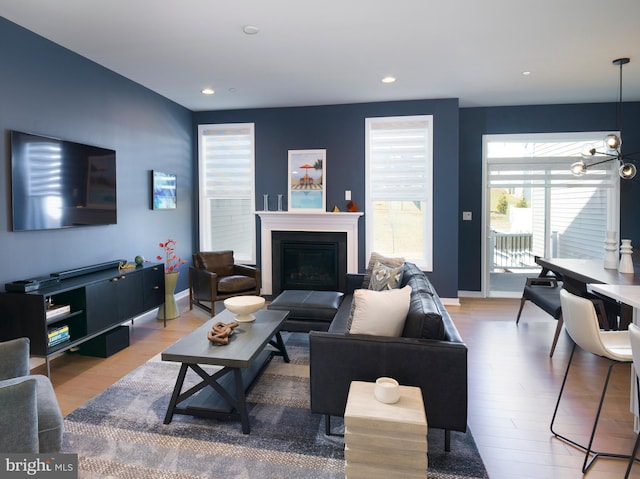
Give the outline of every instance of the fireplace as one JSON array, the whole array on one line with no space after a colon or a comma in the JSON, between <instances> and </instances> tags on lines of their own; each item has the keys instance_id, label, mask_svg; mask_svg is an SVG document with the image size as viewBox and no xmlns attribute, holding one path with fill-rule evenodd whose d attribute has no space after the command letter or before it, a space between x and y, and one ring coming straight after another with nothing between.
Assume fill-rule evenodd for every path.
<instances>
[{"instance_id":1,"label":"fireplace","mask_svg":"<svg viewBox=\"0 0 640 479\"><path fill-rule=\"evenodd\" d=\"M272 289L274 296L285 290L318 290L343 291L345 286L345 277L347 270L347 235L343 232L310 232L288 231L272 231Z\"/></svg>"},{"instance_id":2,"label":"fireplace","mask_svg":"<svg viewBox=\"0 0 640 479\"><path fill-rule=\"evenodd\" d=\"M273 295L272 281L273 277L272 249L272 233L277 232L338 232L346 234L346 265L347 273L358 273L358 223L363 216L363 212L348 213L344 212L318 213L283 211L263 211L255 213L260 217L260 240L262 284L261 295Z\"/></svg>"}]
</instances>

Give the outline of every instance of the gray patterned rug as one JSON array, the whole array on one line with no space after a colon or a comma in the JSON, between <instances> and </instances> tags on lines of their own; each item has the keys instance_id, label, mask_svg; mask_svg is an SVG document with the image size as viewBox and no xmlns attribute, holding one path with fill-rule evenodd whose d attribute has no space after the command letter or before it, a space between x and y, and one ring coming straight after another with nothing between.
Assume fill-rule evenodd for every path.
<instances>
[{"instance_id":1,"label":"gray patterned rug","mask_svg":"<svg viewBox=\"0 0 640 479\"><path fill-rule=\"evenodd\" d=\"M306 334L290 334L286 339L291 362L286 365L279 356L272 360L248 395L251 431L249 435L242 434L239 422L202 419L176 414L168 426L163 421L180 364L163 362L157 357L146 363L66 417L63 452L79 454L79 478L191 479L212 478L228 479L237 478L344 478L343 437L324 435L324 417L309 412L308 343ZM488 478L486 471L470 433L452 433L451 453L443 453L443 431L435 430L429 433L428 478L436 479ZM198 381L191 370L186 378L194 384ZM340 428L339 420L334 418L331 424Z\"/></svg>"}]
</instances>

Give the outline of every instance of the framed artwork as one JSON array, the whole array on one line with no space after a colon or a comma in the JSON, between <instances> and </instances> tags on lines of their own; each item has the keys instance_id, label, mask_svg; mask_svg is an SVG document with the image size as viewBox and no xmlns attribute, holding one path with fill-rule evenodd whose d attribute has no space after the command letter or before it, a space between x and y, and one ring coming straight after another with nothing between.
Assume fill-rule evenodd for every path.
<instances>
[{"instance_id":1,"label":"framed artwork","mask_svg":"<svg viewBox=\"0 0 640 479\"><path fill-rule=\"evenodd\" d=\"M151 201L153 210L173 209L177 209L177 177L175 174L165 173L154 170L152 170L152 196Z\"/></svg>"},{"instance_id":2,"label":"framed artwork","mask_svg":"<svg viewBox=\"0 0 640 479\"><path fill-rule=\"evenodd\" d=\"M288 200L289 210L322 212L326 211L326 185L325 181L326 165L326 150L322 149L314 150L288 150Z\"/></svg>"}]
</instances>

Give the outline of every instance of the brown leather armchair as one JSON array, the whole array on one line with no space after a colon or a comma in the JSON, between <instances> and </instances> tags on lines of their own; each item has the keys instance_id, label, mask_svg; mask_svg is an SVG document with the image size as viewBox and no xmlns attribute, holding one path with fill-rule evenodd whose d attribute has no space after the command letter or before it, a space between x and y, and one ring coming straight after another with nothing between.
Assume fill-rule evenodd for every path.
<instances>
[{"instance_id":1,"label":"brown leather armchair","mask_svg":"<svg viewBox=\"0 0 640 479\"><path fill-rule=\"evenodd\" d=\"M194 304L206 310L213 316L215 301L222 300L233 296L246 295L260 295L261 283L261 273L259 268L234 263L233 250L213 252L198 252L193 255L193 265L189 269L190 309L192 309ZM201 302L211 303L210 307Z\"/></svg>"}]
</instances>

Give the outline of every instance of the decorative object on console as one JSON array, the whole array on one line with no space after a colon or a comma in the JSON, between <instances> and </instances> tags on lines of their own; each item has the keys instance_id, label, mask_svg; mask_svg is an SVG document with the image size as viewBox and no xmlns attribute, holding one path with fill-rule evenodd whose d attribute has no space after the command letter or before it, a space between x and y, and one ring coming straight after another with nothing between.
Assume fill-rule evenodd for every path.
<instances>
[{"instance_id":1,"label":"decorative object on console","mask_svg":"<svg viewBox=\"0 0 640 479\"><path fill-rule=\"evenodd\" d=\"M139 255L137 255L134 260L137 266L138 265L142 265L144 262L145 261L143 256Z\"/></svg>"},{"instance_id":2,"label":"decorative object on console","mask_svg":"<svg viewBox=\"0 0 640 479\"><path fill-rule=\"evenodd\" d=\"M631 240L627 239L621 239L621 245L620 250L621 254L620 259L620 263L618 268L619 272L623 273L627 273L634 274L634 267L632 257L632 253L633 249L631 245Z\"/></svg>"},{"instance_id":3,"label":"decorative object on console","mask_svg":"<svg viewBox=\"0 0 640 479\"><path fill-rule=\"evenodd\" d=\"M224 304L227 309L236 315L235 320L238 322L251 322L255 320L255 316L251 314L263 308L266 300L262 297L249 295L247 296L237 296L225 299Z\"/></svg>"},{"instance_id":4,"label":"decorative object on console","mask_svg":"<svg viewBox=\"0 0 640 479\"><path fill-rule=\"evenodd\" d=\"M320 212L326 212L326 184L325 180L326 164L326 150L322 149L316 150L289 150L288 155L288 200L289 210L304 210Z\"/></svg>"},{"instance_id":5,"label":"decorative object on console","mask_svg":"<svg viewBox=\"0 0 640 479\"><path fill-rule=\"evenodd\" d=\"M619 161L619 176L624 179L631 179L635 177L637 170L634 162L639 160L631 156L638 154L638 152L626 155L621 152L622 139L616 134L609 134L604 139L604 143L606 148L606 152L600 152L593 148L584 157L592 157L596 156L604 159L588 164L581 160L572 164L570 169L573 174L577 176L581 176L586 174L588 168L610 161L615 160ZM619 96L617 106L617 130L621 133L622 127L622 67L630 62L630 58L619 58L612 61L613 64L619 66Z\"/></svg>"},{"instance_id":6,"label":"decorative object on console","mask_svg":"<svg viewBox=\"0 0 640 479\"><path fill-rule=\"evenodd\" d=\"M604 269L618 269L619 258L618 257L618 250L617 233L614 231L606 231L605 236L605 246Z\"/></svg>"},{"instance_id":7,"label":"decorative object on console","mask_svg":"<svg viewBox=\"0 0 640 479\"><path fill-rule=\"evenodd\" d=\"M213 343L223 345L227 345L229 342L229 338L233 335L233 331L239 324L238 322L224 323L219 321L214 324L207 334L208 339Z\"/></svg>"}]
</instances>

